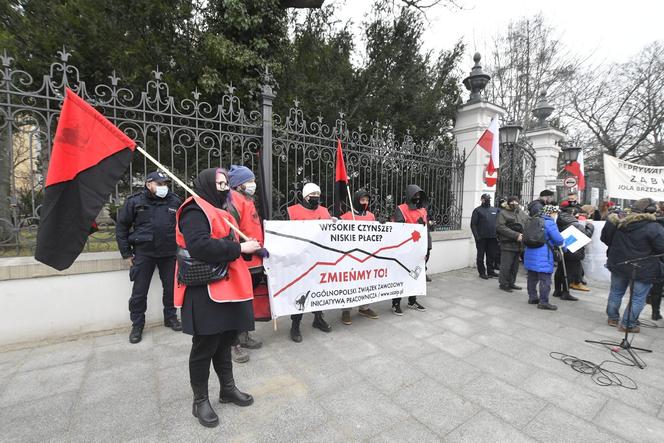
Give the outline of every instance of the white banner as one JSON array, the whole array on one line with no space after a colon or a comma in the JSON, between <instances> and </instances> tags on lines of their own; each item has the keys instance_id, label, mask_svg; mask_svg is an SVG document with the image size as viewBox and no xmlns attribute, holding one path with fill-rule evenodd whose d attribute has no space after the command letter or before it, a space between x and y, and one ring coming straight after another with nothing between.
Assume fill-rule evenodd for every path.
<instances>
[{"instance_id":1,"label":"white banner","mask_svg":"<svg viewBox=\"0 0 664 443\"><path fill-rule=\"evenodd\" d=\"M415 224L339 221L318 220L314 221L265 221L265 247L269 252L269 257L263 260L267 275L272 318L292 314L357 306L399 297L426 295L425 258L427 250L427 232L424 226Z\"/></svg>"},{"instance_id":2,"label":"white banner","mask_svg":"<svg viewBox=\"0 0 664 443\"><path fill-rule=\"evenodd\" d=\"M585 248L585 257L583 261L583 269L586 276L595 281L610 282L610 272L605 266L607 259L606 253L607 251L607 247L600 239L602 230L607 222L603 221L595 221L594 223L595 229L590 243Z\"/></svg>"},{"instance_id":3,"label":"white banner","mask_svg":"<svg viewBox=\"0 0 664 443\"><path fill-rule=\"evenodd\" d=\"M653 166L641 165L629 162L604 154L604 166L605 180L610 197L631 200L637 200L643 198L651 198L657 201L664 201L664 166Z\"/></svg>"}]
</instances>

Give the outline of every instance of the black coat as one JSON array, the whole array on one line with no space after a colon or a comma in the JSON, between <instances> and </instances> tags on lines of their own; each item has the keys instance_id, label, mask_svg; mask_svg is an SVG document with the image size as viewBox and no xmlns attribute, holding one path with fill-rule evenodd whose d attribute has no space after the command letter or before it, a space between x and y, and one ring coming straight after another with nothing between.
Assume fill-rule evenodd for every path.
<instances>
[{"instance_id":1,"label":"black coat","mask_svg":"<svg viewBox=\"0 0 664 443\"><path fill-rule=\"evenodd\" d=\"M474 209L471 218L471 224L470 224L473 235L476 241L483 239L496 239L496 227L498 211L498 208L490 206L479 206Z\"/></svg>"},{"instance_id":2,"label":"black coat","mask_svg":"<svg viewBox=\"0 0 664 443\"><path fill-rule=\"evenodd\" d=\"M541 199L536 199L528 205L528 210L530 217L538 216L543 208L545 204L544 203Z\"/></svg>"},{"instance_id":3,"label":"black coat","mask_svg":"<svg viewBox=\"0 0 664 443\"><path fill-rule=\"evenodd\" d=\"M601 237L602 241L608 245L607 257L607 267L612 272L628 278L632 275L632 265L620 265L619 263L629 260L664 253L664 228L661 224L657 223L654 215L637 213L628 215L621 220L613 214L609 216ZM646 282L652 282L660 278L664 275L662 260L653 258L640 262L636 272L636 280Z\"/></svg>"},{"instance_id":4,"label":"black coat","mask_svg":"<svg viewBox=\"0 0 664 443\"><path fill-rule=\"evenodd\" d=\"M244 331L254 330L254 322L252 301L218 303L211 300L207 291L207 286L192 286L186 288L181 314L184 332L191 335L211 335L231 330ZM240 259L240 244L229 240L218 240L210 238L210 226L204 213L196 203L192 202L183 209L179 222L179 227L183 235L190 255L194 258L214 264Z\"/></svg>"},{"instance_id":5,"label":"black coat","mask_svg":"<svg viewBox=\"0 0 664 443\"><path fill-rule=\"evenodd\" d=\"M169 192L163 199L153 195L147 188L129 197L118 213L116 228L116 239L122 257L126 258L136 255L144 255L152 257L159 257L174 256L176 252L175 231L175 215L182 201L176 194Z\"/></svg>"}]
</instances>

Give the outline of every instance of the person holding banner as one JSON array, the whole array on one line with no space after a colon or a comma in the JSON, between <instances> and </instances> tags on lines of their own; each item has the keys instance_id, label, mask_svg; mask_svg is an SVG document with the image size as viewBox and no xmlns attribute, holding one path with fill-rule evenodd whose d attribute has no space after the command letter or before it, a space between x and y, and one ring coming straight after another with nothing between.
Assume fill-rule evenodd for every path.
<instances>
[{"instance_id":1,"label":"person holding banner","mask_svg":"<svg viewBox=\"0 0 664 443\"><path fill-rule=\"evenodd\" d=\"M570 289L580 290L586 292L590 289L581 283L583 272L582 262L585 257L585 246L575 252L565 251L563 255L565 266L558 266L554 278L554 297L558 297L562 300L572 301L576 301L579 299L569 293ZM557 225L560 232L564 231L572 225L591 239L594 232L594 226L590 220L586 220L584 224L580 223L573 214L574 207L567 206L560 214L557 220ZM567 279L565 276L565 269L567 273Z\"/></svg>"},{"instance_id":2,"label":"person holding banner","mask_svg":"<svg viewBox=\"0 0 664 443\"><path fill-rule=\"evenodd\" d=\"M370 195L367 191L360 189L353 195L352 208L354 214L349 211L341 215L341 220L376 221L374 214L368 210L370 201ZM372 319L378 319L379 317L367 304L359 307L358 311L360 315ZM342 323L346 325L352 324L350 307L342 310Z\"/></svg>"},{"instance_id":3,"label":"person holding banner","mask_svg":"<svg viewBox=\"0 0 664 443\"><path fill-rule=\"evenodd\" d=\"M255 205L254 196L257 188L255 175L250 169L244 166L231 165L229 172L229 178L231 190L231 213L235 218L241 231L250 237L256 239L262 246L264 237L262 224ZM245 362L249 360L249 355L242 351L241 348L258 349L262 347L262 342L254 337L247 331L244 331L239 334L237 343L233 345L234 361L239 362ZM255 289L264 277L262 258L255 254L249 257L245 257L252 277L252 284Z\"/></svg>"},{"instance_id":4,"label":"person holding banner","mask_svg":"<svg viewBox=\"0 0 664 443\"><path fill-rule=\"evenodd\" d=\"M183 331L193 336L189 362L190 381L194 396L192 413L204 427L216 427L219 423L219 418L210 404L208 396L208 380L211 361L219 378L221 387L219 399L220 403L233 403L239 406L250 406L253 402L253 396L240 391L235 385L231 349L239 331L253 330L254 324L252 301L253 296L251 276L245 260L241 259L241 254L253 254L262 247L254 238L240 244L229 224L237 227L237 223L231 214L226 211L229 207L228 173L223 169L210 168L202 171L194 181L194 190L197 195L187 199L176 213L176 241L179 247L176 273L177 283L174 295L174 305L181 308Z\"/></svg>"},{"instance_id":5,"label":"person holding banner","mask_svg":"<svg viewBox=\"0 0 664 443\"><path fill-rule=\"evenodd\" d=\"M641 331L637 323L638 318L645 304L646 298L654 282L664 277L661 258L647 257L664 253L664 227L657 222L655 215L657 208L655 202L649 198L644 198L637 201L633 206L630 214L621 219L613 215L610 216L602 232L602 239L608 246L607 257L607 267L611 272L611 283L606 311L608 318L607 323L611 326L618 326L620 318L620 307L624 296L631 282L634 269L631 265L624 262L636 259L642 259L635 270L631 313L629 317L624 313L619 331L637 333Z\"/></svg>"},{"instance_id":6,"label":"person holding banner","mask_svg":"<svg viewBox=\"0 0 664 443\"><path fill-rule=\"evenodd\" d=\"M414 184L411 184L406 187L406 197L405 202L397 207L393 218L393 222L400 223L421 224L427 227L427 235L428 239L427 252L425 259L425 263L428 261L432 247L432 240L431 235L428 229L428 215L426 207L428 202L427 194L418 186ZM416 296L408 296L408 307L417 311L426 311L426 308L418 302ZM401 298L395 298L392 302L392 312L396 315L400 316L404 314L400 306L401 302Z\"/></svg>"},{"instance_id":7,"label":"person holding banner","mask_svg":"<svg viewBox=\"0 0 664 443\"><path fill-rule=\"evenodd\" d=\"M287 208L289 220L293 221L302 220L319 220L332 219L326 207L320 205L320 199L321 191L319 185L312 183L308 183L304 185L302 192L302 203L293 205ZM290 331L290 336L293 342L300 343L302 339L300 328L300 324L304 314L293 314L291 317L292 323ZM330 332L333 328L324 320L322 311L315 311L312 326L324 332Z\"/></svg>"}]
</instances>

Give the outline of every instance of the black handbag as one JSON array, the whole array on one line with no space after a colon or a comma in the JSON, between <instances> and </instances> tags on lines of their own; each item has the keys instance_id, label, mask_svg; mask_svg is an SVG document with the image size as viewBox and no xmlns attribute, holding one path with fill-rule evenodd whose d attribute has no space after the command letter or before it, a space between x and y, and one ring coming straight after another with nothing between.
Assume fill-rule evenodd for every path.
<instances>
[{"instance_id":1,"label":"black handbag","mask_svg":"<svg viewBox=\"0 0 664 443\"><path fill-rule=\"evenodd\" d=\"M214 266L206 262L191 257L187 249L178 247L177 254L177 259L178 269L177 278L178 282L187 286L202 286L212 282L227 278L229 263L224 262Z\"/></svg>"}]
</instances>

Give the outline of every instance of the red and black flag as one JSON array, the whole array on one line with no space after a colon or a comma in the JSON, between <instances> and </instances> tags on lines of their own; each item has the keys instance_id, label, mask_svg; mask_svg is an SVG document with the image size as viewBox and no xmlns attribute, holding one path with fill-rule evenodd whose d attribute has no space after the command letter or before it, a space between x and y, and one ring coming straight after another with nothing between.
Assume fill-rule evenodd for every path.
<instances>
[{"instance_id":1,"label":"red and black flag","mask_svg":"<svg viewBox=\"0 0 664 443\"><path fill-rule=\"evenodd\" d=\"M340 217L345 211L342 210L342 202L348 195L348 178L343 155L341 140L338 139L336 154L336 165L335 182L333 215L336 217Z\"/></svg>"},{"instance_id":2,"label":"red and black flag","mask_svg":"<svg viewBox=\"0 0 664 443\"><path fill-rule=\"evenodd\" d=\"M102 115L72 91L67 89L53 144L44 193L44 200L41 210L35 259L58 270L68 269L82 251L96 217L131 161L135 143Z\"/></svg>"}]
</instances>

